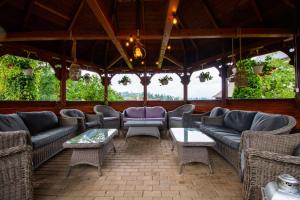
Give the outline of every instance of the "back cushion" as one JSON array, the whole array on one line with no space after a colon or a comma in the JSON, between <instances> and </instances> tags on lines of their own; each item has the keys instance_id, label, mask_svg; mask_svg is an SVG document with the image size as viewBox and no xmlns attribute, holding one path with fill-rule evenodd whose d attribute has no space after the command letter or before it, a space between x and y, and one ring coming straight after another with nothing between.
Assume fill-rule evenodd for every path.
<instances>
[{"instance_id":1,"label":"back cushion","mask_svg":"<svg viewBox=\"0 0 300 200\"><path fill-rule=\"evenodd\" d=\"M0 131L4 131L2 132L8 131L12 131L23 130L28 131L28 129L20 117L16 114L0 114Z\"/></svg>"},{"instance_id":2,"label":"back cushion","mask_svg":"<svg viewBox=\"0 0 300 200\"><path fill-rule=\"evenodd\" d=\"M253 122L251 126L250 130L257 131L270 131L278 129L288 124L288 118L285 116L273 114L258 112L254 118Z\"/></svg>"},{"instance_id":3,"label":"back cushion","mask_svg":"<svg viewBox=\"0 0 300 200\"><path fill-rule=\"evenodd\" d=\"M58 126L58 119L56 115L52 112L48 111L43 111L41 112L19 112L17 113L22 119L28 128L30 132L31 135L35 135L40 132L54 128Z\"/></svg>"},{"instance_id":4,"label":"back cushion","mask_svg":"<svg viewBox=\"0 0 300 200\"><path fill-rule=\"evenodd\" d=\"M210 113L209 117L216 117L220 116L225 115L225 113L229 111L228 109L219 107L216 107L212 109Z\"/></svg>"},{"instance_id":5,"label":"back cushion","mask_svg":"<svg viewBox=\"0 0 300 200\"><path fill-rule=\"evenodd\" d=\"M145 118L145 108L143 107L129 107L131 108L127 108L125 112L126 113L126 117L133 118Z\"/></svg>"},{"instance_id":6,"label":"back cushion","mask_svg":"<svg viewBox=\"0 0 300 200\"><path fill-rule=\"evenodd\" d=\"M70 110L66 110L65 109L64 114L70 117L79 117L84 118L85 117L83 113L81 111L73 109L68 109Z\"/></svg>"},{"instance_id":7,"label":"back cushion","mask_svg":"<svg viewBox=\"0 0 300 200\"><path fill-rule=\"evenodd\" d=\"M227 127L237 131L241 132L245 130L249 130L253 121L254 118L257 112L248 111L234 110L226 113L224 119L224 125Z\"/></svg>"},{"instance_id":8,"label":"back cushion","mask_svg":"<svg viewBox=\"0 0 300 200\"><path fill-rule=\"evenodd\" d=\"M160 106L156 106L154 107L146 107L146 118L160 118L164 117L165 111L166 110L162 107Z\"/></svg>"}]
</instances>

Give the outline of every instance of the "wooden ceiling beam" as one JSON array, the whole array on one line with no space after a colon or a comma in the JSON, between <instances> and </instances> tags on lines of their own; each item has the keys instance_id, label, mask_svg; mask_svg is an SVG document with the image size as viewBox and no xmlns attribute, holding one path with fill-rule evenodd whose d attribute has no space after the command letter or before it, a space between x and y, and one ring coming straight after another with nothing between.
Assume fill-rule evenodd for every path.
<instances>
[{"instance_id":1,"label":"wooden ceiling beam","mask_svg":"<svg viewBox=\"0 0 300 200\"><path fill-rule=\"evenodd\" d=\"M106 68L107 69L109 69L120 60L122 59L122 56L119 56L119 57L112 61Z\"/></svg>"},{"instance_id":2,"label":"wooden ceiling beam","mask_svg":"<svg viewBox=\"0 0 300 200\"><path fill-rule=\"evenodd\" d=\"M205 1L206 0L201 0L202 2L203 8L204 6L205 11L207 14L210 20L215 28L219 28L219 26L215 17L214 14L213 14L211 9L210 9Z\"/></svg>"},{"instance_id":3,"label":"wooden ceiling beam","mask_svg":"<svg viewBox=\"0 0 300 200\"><path fill-rule=\"evenodd\" d=\"M172 17L176 12L179 4L179 0L169 0L169 3L167 11L165 23L163 35L158 61L158 68L161 69L164 57L166 50L170 37L173 25L172 21Z\"/></svg>"},{"instance_id":4,"label":"wooden ceiling beam","mask_svg":"<svg viewBox=\"0 0 300 200\"><path fill-rule=\"evenodd\" d=\"M191 29L173 30L171 35L170 35L169 39L203 39L212 38L236 38L240 37L245 38L265 38L288 37L292 37L294 33L294 30L284 29L262 28L243 28L239 29L233 28L220 28L218 29ZM41 31L39 32L23 32L9 33L0 35L0 42L6 42L29 41L42 41L65 40L73 40L71 39L80 40L109 40L112 38L106 34L94 33L73 33L71 34L66 31ZM159 33L151 34L143 34L142 32L140 36L142 40L160 40L164 37ZM119 45L121 45L118 40L127 40L130 33L122 33L118 35L114 35L114 40L118 41Z\"/></svg>"},{"instance_id":5,"label":"wooden ceiling beam","mask_svg":"<svg viewBox=\"0 0 300 200\"><path fill-rule=\"evenodd\" d=\"M81 1L71 21L68 27L68 30L69 32L73 30L72 29L82 9L84 5L85 1L86 0L81 0Z\"/></svg>"},{"instance_id":6,"label":"wooden ceiling beam","mask_svg":"<svg viewBox=\"0 0 300 200\"><path fill-rule=\"evenodd\" d=\"M262 24L264 20L263 19L262 15L258 6L256 0L250 0L253 8L258 19Z\"/></svg>"},{"instance_id":7,"label":"wooden ceiling beam","mask_svg":"<svg viewBox=\"0 0 300 200\"><path fill-rule=\"evenodd\" d=\"M177 66L183 69L184 68L184 64L179 61L175 58L169 55L168 56L166 55L165 54L164 58L169 61L176 65Z\"/></svg>"},{"instance_id":8,"label":"wooden ceiling beam","mask_svg":"<svg viewBox=\"0 0 300 200\"><path fill-rule=\"evenodd\" d=\"M65 20L68 21L70 20L70 17L59 12L39 2L35 1L34 0L34 5L35 5L45 10L46 10L51 13L55 15L60 17Z\"/></svg>"},{"instance_id":9,"label":"wooden ceiling beam","mask_svg":"<svg viewBox=\"0 0 300 200\"><path fill-rule=\"evenodd\" d=\"M102 26L106 32L120 54L123 58L125 62L130 69L134 68L133 67L130 61L126 52L123 48L120 42L116 36L112 26L108 18L105 14L103 10L98 3L97 0L87 0L87 2L90 8L96 17L96 18L98 21Z\"/></svg>"},{"instance_id":10,"label":"wooden ceiling beam","mask_svg":"<svg viewBox=\"0 0 300 200\"><path fill-rule=\"evenodd\" d=\"M24 18L23 25L23 29L21 30L25 30L26 26L27 27L32 11L34 6L34 2L37 0L30 0L30 2L29 2L26 10L27 10Z\"/></svg>"}]
</instances>

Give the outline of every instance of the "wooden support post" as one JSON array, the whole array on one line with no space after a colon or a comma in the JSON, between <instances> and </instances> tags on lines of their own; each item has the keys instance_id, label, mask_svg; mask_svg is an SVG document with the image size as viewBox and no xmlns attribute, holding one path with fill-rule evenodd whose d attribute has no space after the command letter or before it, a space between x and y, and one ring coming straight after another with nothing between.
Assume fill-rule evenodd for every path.
<instances>
[{"instance_id":1,"label":"wooden support post","mask_svg":"<svg viewBox=\"0 0 300 200\"><path fill-rule=\"evenodd\" d=\"M225 62L222 62L221 66L223 66L219 69L221 77L222 89L222 94L221 96L223 104L227 103L226 102L226 100L228 96L228 91L227 76L227 70L228 68Z\"/></svg>"},{"instance_id":2,"label":"wooden support post","mask_svg":"<svg viewBox=\"0 0 300 200\"><path fill-rule=\"evenodd\" d=\"M296 30L297 30L295 35L294 36L294 50L295 48L294 57L294 64L296 71L296 85L295 83L296 89L296 99L297 105L300 105L300 85L300 48L300 21L299 16L300 18L300 13L298 12L296 12ZM298 1L296 1L296 10L300 8L300 2Z\"/></svg>"},{"instance_id":3,"label":"wooden support post","mask_svg":"<svg viewBox=\"0 0 300 200\"><path fill-rule=\"evenodd\" d=\"M147 76L146 72L144 72L144 74L141 78L140 76L141 82L141 83L143 86L143 91L144 95L143 98L144 106L147 106L148 97L147 96L147 88L150 83L150 81L151 77Z\"/></svg>"},{"instance_id":4,"label":"wooden support post","mask_svg":"<svg viewBox=\"0 0 300 200\"><path fill-rule=\"evenodd\" d=\"M67 68L67 63L63 61L61 65L60 76L60 105L60 109L65 107L66 105L66 83L68 75L67 73L68 73L66 66Z\"/></svg>"},{"instance_id":5,"label":"wooden support post","mask_svg":"<svg viewBox=\"0 0 300 200\"><path fill-rule=\"evenodd\" d=\"M108 87L110 83L110 80L107 73L105 71L104 77L102 79L102 83L104 87L104 104L107 105L108 103Z\"/></svg>"},{"instance_id":6,"label":"wooden support post","mask_svg":"<svg viewBox=\"0 0 300 200\"><path fill-rule=\"evenodd\" d=\"M186 68L184 71L184 75L179 78L181 78L181 82L183 85L184 95L183 100L184 98L184 103L187 103L188 99L188 85L190 81L190 74L188 74Z\"/></svg>"}]
</instances>

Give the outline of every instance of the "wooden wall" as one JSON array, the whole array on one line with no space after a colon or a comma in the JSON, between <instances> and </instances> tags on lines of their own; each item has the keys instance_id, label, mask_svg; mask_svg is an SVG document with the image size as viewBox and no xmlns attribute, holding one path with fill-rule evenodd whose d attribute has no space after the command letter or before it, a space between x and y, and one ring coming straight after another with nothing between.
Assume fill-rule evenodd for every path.
<instances>
[{"instance_id":1,"label":"wooden wall","mask_svg":"<svg viewBox=\"0 0 300 200\"><path fill-rule=\"evenodd\" d=\"M210 110L216 106L226 107L230 109L250 110L291 115L295 117L299 123L296 128L300 130L300 110L298 105L295 99L286 99L278 100L280 99L268 100L240 100L226 99L225 101L219 100L210 100L192 101L188 102L196 105L196 113L206 112ZM61 105L60 102L11 102L7 101L0 103L0 113L6 114L9 113L13 113L19 111L36 111L47 110L52 111L58 114L60 109L65 108L76 108L89 113L93 113L93 106L102 103L100 102L67 102L66 105ZM167 110L171 110L183 104L183 101L148 101L146 106L154 106L158 105L163 106ZM116 109L116 110L121 111L128 107L137 106L143 106L143 101L128 101L124 102L111 102L108 104Z\"/></svg>"}]
</instances>

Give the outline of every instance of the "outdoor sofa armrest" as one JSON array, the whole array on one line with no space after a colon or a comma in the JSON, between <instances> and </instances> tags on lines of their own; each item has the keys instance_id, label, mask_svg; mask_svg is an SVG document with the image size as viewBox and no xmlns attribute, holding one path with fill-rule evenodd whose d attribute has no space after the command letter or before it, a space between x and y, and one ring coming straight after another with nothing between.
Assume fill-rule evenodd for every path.
<instances>
[{"instance_id":1,"label":"outdoor sofa armrest","mask_svg":"<svg viewBox=\"0 0 300 200\"><path fill-rule=\"evenodd\" d=\"M167 115L169 118L172 117L180 116L177 110L175 109L176 110L169 111L168 110Z\"/></svg>"},{"instance_id":2,"label":"outdoor sofa armrest","mask_svg":"<svg viewBox=\"0 0 300 200\"><path fill-rule=\"evenodd\" d=\"M86 120L88 122L95 121L99 121L99 124L101 122L100 119L100 115L96 114L85 114Z\"/></svg>"},{"instance_id":3,"label":"outdoor sofa armrest","mask_svg":"<svg viewBox=\"0 0 300 200\"><path fill-rule=\"evenodd\" d=\"M195 123L196 122L198 121L202 121L202 117L204 116L208 116L210 113L211 112L207 112L199 114L184 113L183 118L183 127L190 128L196 128Z\"/></svg>"},{"instance_id":4,"label":"outdoor sofa armrest","mask_svg":"<svg viewBox=\"0 0 300 200\"><path fill-rule=\"evenodd\" d=\"M0 151L4 149L7 149L13 147L25 145L31 145L31 139L30 135L28 131L20 130L18 131L14 131L0 132Z\"/></svg>"},{"instance_id":5,"label":"outdoor sofa armrest","mask_svg":"<svg viewBox=\"0 0 300 200\"><path fill-rule=\"evenodd\" d=\"M60 125L63 126L78 126L78 119L76 118L67 118L62 117L58 118L60 119Z\"/></svg>"},{"instance_id":6,"label":"outdoor sofa armrest","mask_svg":"<svg viewBox=\"0 0 300 200\"><path fill-rule=\"evenodd\" d=\"M259 199L261 194L261 187L264 187L268 182L276 180L277 177L284 172L296 177L300 179L300 157L280 154L266 151L262 151L250 148L245 151L245 166L243 183L244 191L244 199L248 200L255 199Z\"/></svg>"}]
</instances>

